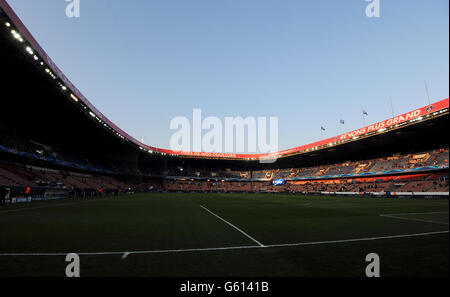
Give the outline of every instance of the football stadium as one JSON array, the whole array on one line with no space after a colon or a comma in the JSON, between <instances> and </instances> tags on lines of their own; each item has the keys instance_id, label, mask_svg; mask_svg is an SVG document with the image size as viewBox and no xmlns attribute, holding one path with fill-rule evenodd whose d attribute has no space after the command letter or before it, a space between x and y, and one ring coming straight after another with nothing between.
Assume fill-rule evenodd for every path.
<instances>
[{"instance_id":1,"label":"football stadium","mask_svg":"<svg viewBox=\"0 0 450 297\"><path fill-rule=\"evenodd\" d=\"M449 144L447 135L449 120L449 98L433 98L429 104L358 129L308 144L270 154L188 152L152 147L132 137L102 114L69 80L50 58L5 0L0 0L0 54L2 75L1 88L2 97L0 123L0 238L0 277L66 277L66 255L74 253L81 258L81 276L136 277L366 277L367 254L375 253L381 258L381 276L448 276L449 214ZM260 161L276 158L274 162Z\"/></svg>"}]
</instances>

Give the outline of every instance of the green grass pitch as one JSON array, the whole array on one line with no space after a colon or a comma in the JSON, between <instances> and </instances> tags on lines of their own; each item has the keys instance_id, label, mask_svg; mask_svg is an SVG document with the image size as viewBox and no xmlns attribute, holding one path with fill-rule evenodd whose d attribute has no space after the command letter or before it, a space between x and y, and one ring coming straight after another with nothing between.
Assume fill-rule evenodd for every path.
<instances>
[{"instance_id":1,"label":"green grass pitch","mask_svg":"<svg viewBox=\"0 0 450 297\"><path fill-rule=\"evenodd\" d=\"M448 200L422 200L328 197L289 195L253 194L141 194L92 200L72 200L34 203L27 205L11 205L0 209L0 276L65 276L65 253L79 253L81 261L81 276L223 277L234 277L365 276L366 254L376 253L380 256L381 276L448 276L449 265Z\"/></svg>"}]
</instances>

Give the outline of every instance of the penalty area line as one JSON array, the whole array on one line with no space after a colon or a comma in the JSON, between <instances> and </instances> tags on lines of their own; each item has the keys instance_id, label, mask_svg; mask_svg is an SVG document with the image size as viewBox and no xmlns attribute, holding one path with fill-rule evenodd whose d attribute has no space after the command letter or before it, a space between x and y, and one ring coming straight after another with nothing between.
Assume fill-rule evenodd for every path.
<instances>
[{"instance_id":1,"label":"penalty area line","mask_svg":"<svg viewBox=\"0 0 450 297\"><path fill-rule=\"evenodd\" d=\"M268 245L267 247L273 248L276 247L288 247L297 246L320 245L331 244L346 243L357 242L372 241L390 239L406 238L413 237L428 236L433 235L444 234L448 234L449 230L444 231L428 232L421 233L411 234L398 235L384 236L375 237L359 238L354 239L336 240L326 241L310 242L300 243L286 244L282 244Z\"/></svg>"},{"instance_id":2,"label":"penalty area line","mask_svg":"<svg viewBox=\"0 0 450 297\"><path fill-rule=\"evenodd\" d=\"M439 214L450 213L446 211L441 211L439 212L424 212L408 213L397 213L385 214L381 214L381 216L386 216L390 215L388 216L397 215L417 215L426 214L424 215L429 214Z\"/></svg>"},{"instance_id":3,"label":"penalty area line","mask_svg":"<svg viewBox=\"0 0 450 297\"><path fill-rule=\"evenodd\" d=\"M248 238L254 242L260 246L258 247L265 247L265 245L264 245L257 240L252 237L242 230L224 219L211 211L205 207L201 205L200 206L200 207L209 213L227 224L244 235Z\"/></svg>"},{"instance_id":4,"label":"penalty area line","mask_svg":"<svg viewBox=\"0 0 450 297\"><path fill-rule=\"evenodd\" d=\"M408 218L402 217L395 215L380 215L380 217L384 217L387 218L403 220L407 221L411 221L422 222L435 224L448 225L450 224L448 223L435 221L429 220L420 219L416 218Z\"/></svg>"},{"instance_id":5,"label":"penalty area line","mask_svg":"<svg viewBox=\"0 0 450 297\"><path fill-rule=\"evenodd\" d=\"M79 252L78 255L87 256L117 255L122 255L122 259L126 259L129 255L140 254L152 254L173 253L196 252L221 251L228 250L258 249L260 249L290 247L314 245L320 245L344 243L361 242L381 240L403 238L427 236L445 234L449 234L449 229L444 231L440 231L420 233L386 236L360 238L339 240L323 241L309 242L297 243L279 244L260 246L244 246L226 247L206 248L159 250L115 252ZM13 256L66 256L69 252L65 253L0 253L0 257Z\"/></svg>"}]
</instances>

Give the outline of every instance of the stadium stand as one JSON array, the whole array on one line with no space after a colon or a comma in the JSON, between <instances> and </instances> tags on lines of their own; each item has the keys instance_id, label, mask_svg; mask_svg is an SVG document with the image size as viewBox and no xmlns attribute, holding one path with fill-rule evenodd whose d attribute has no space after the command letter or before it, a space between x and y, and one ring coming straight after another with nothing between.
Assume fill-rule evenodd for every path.
<instances>
[{"instance_id":1,"label":"stadium stand","mask_svg":"<svg viewBox=\"0 0 450 297\"><path fill-rule=\"evenodd\" d=\"M438 170L442 168L448 168L449 149L438 149L417 154L397 155L385 158L357 161L349 161L338 164L324 165L308 168L299 168L253 171L245 171L217 170L211 171L196 169L185 170L181 168L171 168L170 173L178 176L167 177L164 187L156 179L145 182L129 183L121 181L121 177L54 169L6 162L0 162L0 186L21 187L27 186L41 188L55 188L76 190L82 192L87 191L91 193L101 189L108 193L122 193L130 189L143 192L154 191L201 192L266 192L279 193L348 192L445 192L449 190L448 173L419 173L398 175L401 173L407 173L417 169L432 170ZM270 185L271 180L281 178L288 180L284 187ZM395 175L379 175L375 177L360 177L367 173L388 173L395 169Z\"/></svg>"},{"instance_id":2,"label":"stadium stand","mask_svg":"<svg viewBox=\"0 0 450 297\"><path fill-rule=\"evenodd\" d=\"M210 172L198 169L186 169L180 170L180 168L170 170L168 175L177 177L232 178L244 179L251 177L257 180L268 180L280 178L286 178L291 179L300 178L323 177L339 177L351 175L361 175L367 173L385 174L391 171L406 171L447 168L448 166L449 149L437 149L439 150L426 151L418 154L396 155L384 158L356 161L347 161L343 163L337 164L324 165L306 168L300 168L280 169L256 171L251 172L247 171L233 171L227 170Z\"/></svg>"},{"instance_id":3,"label":"stadium stand","mask_svg":"<svg viewBox=\"0 0 450 297\"><path fill-rule=\"evenodd\" d=\"M0 18L3 22L0 28L2 67L7 75L2 78L2 93L15 94L1 102L2 114L0 118L0 186L11 188L11 197L31 196L72 197L139 192L165 191L289 193L349 192L354 193L415 193L419 192L436 193L448 192L448 164L449 152L446 137L448 122L448 98L427 105L361 129L280 152L275 164L264 164L255 155L241 154L219 154L204 152L179 152L149 146L136 140L118 127L91 104L60 70L36 41L11 8L5 5L0 11ZM271 183L277 179L283 179L282 185L275 186ZM13 33L21 32L20 39L15 38ZM23 191L29 187L29 194ZM22 41L28 45L24 49ZM22 86L25 80L28 87Z\"/></svg>"}]
</instances>

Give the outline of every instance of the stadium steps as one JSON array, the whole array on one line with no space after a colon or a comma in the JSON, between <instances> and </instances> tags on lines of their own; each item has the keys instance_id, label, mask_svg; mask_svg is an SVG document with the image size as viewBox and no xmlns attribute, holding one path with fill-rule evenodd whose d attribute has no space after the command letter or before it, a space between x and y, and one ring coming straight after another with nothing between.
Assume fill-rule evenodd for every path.
<instances>
[{"instance_id":1,"label":"stadium steps","mask_svg":"<svg viewBox=\"0 0 450 297\"><path fill-rule=\"evenodd\" d=\"M6 164L2 164L2 166L1 166L4 170L9 172L9 173L14 175L26 181L30 181L31 177L31 175L29 175L23 170L19 168L12 165Z\"/></svg>"},{"instance_id":2,"label":"stadium steps","mask_svg":"<svg viewBox=\"0 0 450 297\"><path fill-rule=\"evenodd\" d=\"M27 179L17 175L11 172L3 167L0 167L0 175L1 175L8 180L12 182L13 182L14 185L23 186L28 184L33 185L34 185L34 182L32 182Z\"/></svg>"},{"instance_id":3,"label":"stadium steps","mask_svg":"<svg viewBox=\"0 0 450 297\"><path fill-rule=\"evenodd\" d=\"M397 189L396 185L394 184L396 183L392 183L392 184L384 190L387 192L395 192Z\"/></svg>"},{"instance_id":4,"label":"stadium steps","mask_svg":"<svg viewBox=\"0 0 450 297\"><path fill-rule=\"evenodd\" d=\"M13 180L7 177L0 174L0 185L5 186L18 186L19 184Z\"/></svg>"},{"instance_id":5,"label":"stadium steps","mask_svg":"<svg viewBox=\"0 0 450 297\"><path fill-rule=\"evenodd\" d=\"M372 168L376 165L377 161L370 161L369 165L362 169L366 170L364 171L366 172L370 172Z\"/></svg>"}]
</instances>

